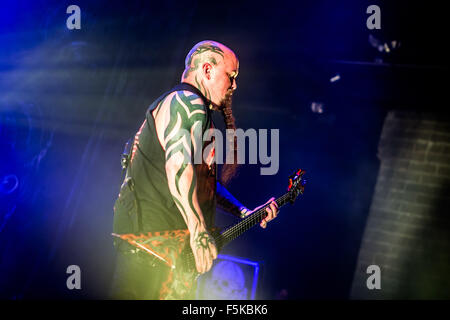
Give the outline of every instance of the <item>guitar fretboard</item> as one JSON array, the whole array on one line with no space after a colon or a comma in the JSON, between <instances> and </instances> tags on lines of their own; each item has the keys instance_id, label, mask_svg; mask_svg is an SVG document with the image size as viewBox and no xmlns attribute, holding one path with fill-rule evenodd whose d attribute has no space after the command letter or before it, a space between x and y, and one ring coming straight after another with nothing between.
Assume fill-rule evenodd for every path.
<instances>
[{"instance_id":1,"label":"guitar fretboard","mask_svg":"<svg viewBox=\"0 0 450 320\"><path fill-rule=\"evenodd\" d=\"M235 239L263 220L267 215L266 208L271 204L268 204L231 227L222 232L220 235L215 238L216 245L220 248L222 248L227 244ZM289 191L282 196L275 200L279 208L286 204L291 198Z\"/></svg>"},{"instance_id":2,"label":"guitar fretboard","mask_svg":"<svg viewBox=\"0 0 450 320\"><path fill-rule=\"evenodd\" d=\"M251 228L260 223L267 215L266 208L271 205L269 204L256 211L236 224L225 230L217 236L213 236L218 250L220 250L226 245L247 231ZM280 197L275 200L279 208L290 202L293 196L289 190L287 193ZM195 268L195 261L193 253L189 249L189 254L185 258L188 268ZM298 192L303 195L303 190L301 188Z\"/></svg>"}]
</instances>

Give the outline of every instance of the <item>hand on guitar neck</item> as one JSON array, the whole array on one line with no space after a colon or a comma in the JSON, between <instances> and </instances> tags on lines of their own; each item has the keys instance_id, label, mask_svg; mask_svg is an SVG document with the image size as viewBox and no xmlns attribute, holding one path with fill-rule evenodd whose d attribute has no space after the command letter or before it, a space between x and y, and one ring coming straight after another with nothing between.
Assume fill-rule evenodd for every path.
<instances>
[{"instance_id":1,"label":"hand on guitar neck","mask_svg":"<svg viewBox=\"0 0 450 320\"><path fill-rule=\"evenodd\" d=\"M278 205L276 202L274 197L272 197L265 203L259 206L252 210L251 211L247 209L247 211L243 213L243 217L245 217L257 211L263 207L267 206L266 210L267 214L267 216L261 221L260 225L262 228L266 228L268 222L276 218L279 211Z\"/></svg>"},{"instance_id":2,"label":"hand on guitar neck","mask_svg":"<svg viewBox=\"0 0 450 320\"><path fill-rule=\"evenodd\" d=\"M210 270L213 264L213 260L217 258L218 251L213 237L209 234L204 226L197 229L190 235L190 243L192 251L194 255L197 271L200 273L204 273ZM276 218L279 211L279 209L274 197L272 197L265 203L257 207L253 210L248 210L244 213L244 217L248 216L262 208L266 207L267 216L260 222L260 226L265 229L268 222Z\"/></svg>"}]
</instances>

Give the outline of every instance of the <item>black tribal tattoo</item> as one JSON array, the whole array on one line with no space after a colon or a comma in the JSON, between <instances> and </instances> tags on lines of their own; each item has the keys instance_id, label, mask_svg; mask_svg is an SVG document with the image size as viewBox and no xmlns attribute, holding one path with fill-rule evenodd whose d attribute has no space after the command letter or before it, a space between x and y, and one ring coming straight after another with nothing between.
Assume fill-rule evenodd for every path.
<instances>
[{"instance_id":1,"label":"black tribal tattoo","mask_svg":"<svg viewBox=\"0 0 450 320\"><path fill-rule=\"evenodd\" d=\"M197 247L200 248L204 249L208 249L209 245L209 244L213 242L212 238L209 236L207 232L200 232L196 238L195 241Z\"/></svg>"},{"instance_id":2,"label":"black tribal tattoo","mask_svg":"<svg viewBox=\"0 0 450 320\"><path fill-rule=\"evenodd\" d=\"M183 159L180 163L176 163L176 172L169 184L175 187L171 191L175 202L179 208L186 222L190 221L191 215L187 212L192 212L195 219L200 222L200 214L194 204L194 193L196 189L197 181L192 163L196 152L201 152L202 148L202 137L203 127L206 122L206 113L204 103L198 104L200 97L194 94L189 95L183 91L178 91L172 97L170 104L170 114L169 121L165 129L164 135L166 163L170 162L174 156L182 155ZM192 179L183 181L188 184L188 191L187 195L182 193L180 184L183 176L188 167L192 175Z\"/></svg>"}]
</instances>

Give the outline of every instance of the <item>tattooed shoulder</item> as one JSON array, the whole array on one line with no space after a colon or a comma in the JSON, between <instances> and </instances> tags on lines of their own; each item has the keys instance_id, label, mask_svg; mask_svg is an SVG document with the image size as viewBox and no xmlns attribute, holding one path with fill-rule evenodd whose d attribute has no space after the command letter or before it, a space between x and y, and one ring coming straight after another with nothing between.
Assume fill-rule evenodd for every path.
<instances>
[{"instance_id":1,"label":"tattooed shoulder","mask_svg":"<svg viewBox=\"0 0 450 320\"><path fill-rule=\"evenodd\" d=\"M202 134L203 127L205 123L207 114L205 105L199 96L188 91L178 91L168 97L170 100L170 107L169 118L164 130L164 143L166 151L166 160L170 159L173 154L182 150L186 156L190 157L199 149L195 146L199 145Z\"/></svg>"},{"instance_id":2,"label":"tattooed shoulder","mask_svg":"<svg viewBox=\"0 0 450 320\"><path fill-rule=\"evenodd\" d=\"M182 128L187 130L191 130L192 126L199 121L202 123L206 120L206 107L201 98L197 95L187 91L178 91L170 97L170 114L169 121L167 124L164 136L165 140L170 134L174 130Z\"/></svg>"}]
</instances>

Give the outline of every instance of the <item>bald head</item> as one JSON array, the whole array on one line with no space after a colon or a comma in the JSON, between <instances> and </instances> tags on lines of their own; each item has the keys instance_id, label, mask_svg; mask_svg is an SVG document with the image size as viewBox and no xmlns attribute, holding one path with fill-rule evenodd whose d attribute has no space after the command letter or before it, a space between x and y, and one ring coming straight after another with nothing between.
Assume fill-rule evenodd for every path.
<instances>
[{"instance_id":1,"label":"bald head","mask_svg":"<svg viewBox=\"0 0 450 320\"><path fill-rule=\"evenodd\" d=\"M237 86L235 80L238 74L239 63L237 58L233 51L223 44L210 40L206 40L198 43L190 50L185 59L185 68L181 81L189 83L198 88L213 104L220 105L226 94L235 90Z\"/></svg>"},{"instance_id":2,"label":"bald head","mask_svg":"<svg viewBox=\"0 0 450 320\"><path fill-rule=\"evenodd\" d=\"M198 43L190 50L186 57L185 62L185 69L183 73L183 79L187 78L191 72L194 72L198 70L200 65L205 62L209 63L213 65L217 65L224 62L225 59L237 59L233 51L224 45L215 41L210 40L206 40Z\"/></svg>"}]
</instances>

